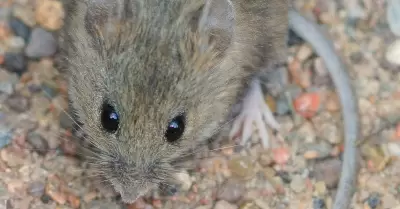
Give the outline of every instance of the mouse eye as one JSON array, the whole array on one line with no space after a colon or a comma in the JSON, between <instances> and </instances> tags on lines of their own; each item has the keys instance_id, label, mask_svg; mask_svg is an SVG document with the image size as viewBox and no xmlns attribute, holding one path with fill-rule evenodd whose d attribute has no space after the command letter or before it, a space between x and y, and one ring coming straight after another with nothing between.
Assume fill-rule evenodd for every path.
<instances>
[{"instance_id":1,"label":"mouse eye","mask_svg":"<svg viewBox=\"0 0 400 209\"><path fill-rule=\"evenodd\" d=\"M185 119L184 115L179 115L169 122L167 129L165 133L165 136L168 142L174 142L180 138L183 134L185 127Z\"/></svg>"},{"instance_id":2,"label":"mouse eye","mask_svg":"<svg viewBox=\"0 0 400 209\"><path fill-rule=\"evenodd\" d=\"M119 125L119 116L114 107L108 104L104 104L102 108L101 119L101 123L104 129L108 132L113 133L118 129Z\"/></svg>"}]
</instances>

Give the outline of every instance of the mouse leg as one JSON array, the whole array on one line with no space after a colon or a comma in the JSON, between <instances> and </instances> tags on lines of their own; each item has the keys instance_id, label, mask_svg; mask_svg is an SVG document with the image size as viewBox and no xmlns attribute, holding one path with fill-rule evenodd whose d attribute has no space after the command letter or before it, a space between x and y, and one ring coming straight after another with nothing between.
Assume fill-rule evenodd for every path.
<instances>
[{"instance_id":1,"label":"mouse leg","mask_svg":"<svg viewBox=\"0 0 400 209\"><path fill-rule=\"evenodd\" d=\"M264 95L261 86L260 80L257 77L252 80L249 90L243 100L241 110L237 118L233 121L233 125L230 131L229 137L232 138L238 135L241 131L241 140L240 144L242 145L249 141L253 133L253 123L257 130L262 144L265 148L269 147L270 142L269 139L268 127L275 129L279 129L279 124L276 120L267 104L266 104Z\"/></svg>"}]
</instances>

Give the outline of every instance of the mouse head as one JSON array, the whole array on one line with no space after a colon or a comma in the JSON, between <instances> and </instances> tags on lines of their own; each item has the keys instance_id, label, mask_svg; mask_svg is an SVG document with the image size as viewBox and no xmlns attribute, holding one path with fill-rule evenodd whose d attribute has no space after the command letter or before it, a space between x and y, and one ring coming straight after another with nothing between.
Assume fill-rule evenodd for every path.
<instances>
[{"instance_id":1,"label":"mouse head","mask_svg":"<svg viewBox=\"0 0 400 209\"><path fill-rule=\"evenodd\" d=\"M90 0L86 2L75 2L69 7L71 14L65 25L70 78L70 98L90 141L98 150L92 160L95 167L114 187L121 195L123 202L132 202L152 188L174 180L174 174L178 171L172 163L215 133L220 127L237 97L245 73L233 64L230 54L233 35L234 10L229 0L166 1L162 0Z\"/></svg>"}]
</instances>

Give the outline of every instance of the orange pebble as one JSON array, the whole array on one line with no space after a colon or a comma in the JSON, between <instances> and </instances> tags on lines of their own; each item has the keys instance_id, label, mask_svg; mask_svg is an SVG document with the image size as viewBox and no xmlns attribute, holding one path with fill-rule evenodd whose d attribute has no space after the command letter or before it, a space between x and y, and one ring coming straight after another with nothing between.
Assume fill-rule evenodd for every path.
<instances>
[{"instance_id":1,"label":"orange pebble","mask_svg":"<svg viewBox=\"0 0 400 209\"><path fill-rule=\"evenodd\" d=\"M320 106L321 101L320 100L320 95L317 93L306 93L301 95L294 100L294 108L298 114L304 117L305 118L310 118L314 116L317 112Z\"/></svg>"},{"instance_id":2,"label":"orange pebble","mask_svg":"<svg viewBox=\"0 0 400 209\"><path fill-rule=\"evenodd\" d=\"M400 140L400 123L399 123L396 128L395 133L395 138L396 140Z\"/></svg>"},{"instance_id":3,"label":"orange pebble","mask_svg":"<svg viewBox=\"0 0 400 209\"><path fill-rule=\"evenodd\" d=\"M274 161L278 164L283 165L281 164L286 164L290 157L289 149L285 147L281 147L272 150L273 156Z\"/></svg>"}]
</instances>

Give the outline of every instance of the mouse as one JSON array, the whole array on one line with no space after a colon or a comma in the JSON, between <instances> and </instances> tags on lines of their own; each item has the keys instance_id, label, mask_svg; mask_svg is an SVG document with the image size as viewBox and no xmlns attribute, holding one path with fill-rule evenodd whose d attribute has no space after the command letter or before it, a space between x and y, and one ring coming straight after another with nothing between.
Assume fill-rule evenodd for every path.
<instances>
[{"instance_id":1,"label":"mouse","mask_svg":"<svg viewBox=\"0 0 400 209\"><path fill-rule=\"evenodd\" d=\"M120 195L123 202L131 203L151 190L161 185L176 181L175 175L178 171L172 163L214 135L227 121L231 114L231 108L240 102L244 110L235 120L238 125L246 115L248 119L242 125L249 126L253 120L261 127L268 126L274 128L279 126L265 102L261 88L260 74L269 71L286 59L285 50L288 21L288 3L283 0L255 0L251 1L239 0L181 0L175 1L151 0L70 0L64 2L68 17L63 28L63 48L68 68L69 86L69 96L79 121L81 122L90 142L97 150L90 159L94 167ZM266 147L268 139L266 133L261 140ZM262 116L267 120L262 121Z\"/></svg>"},{"instance_id":2,"label":"mouse","mask_svg":"<svg viewBox=\"0 0 400 209\"><path fill-rule=\"evenodd\" d=\"M175 1L151 0L64 0L64 7L68 14L61 35L61 51L69 79L69 95L73 108L87 135L88 140L96 149L88 159L97 171L121 196L122 202L131 203L155 187L172 182L177 183L175 174L180 170L173 164L218 132L227 124L232 125L228 136L241 135L241 144L248 143L255 124L261 143L267 149L270 145L268 128L279 130L279 125L264 99L263 88L268 80L266 74L281 67L286 61L286 43L289 29L311 45L318 55L322 57L338 91L344 116L345 142L342 176L333 209L343 209L349 207L356 174L356 157L357 151L355 140L359 137L357 107L347 68L335 51L332 42L327 39L316 24L300 15L286 0L179 0Z\"/></svg>"}]
</instances>

